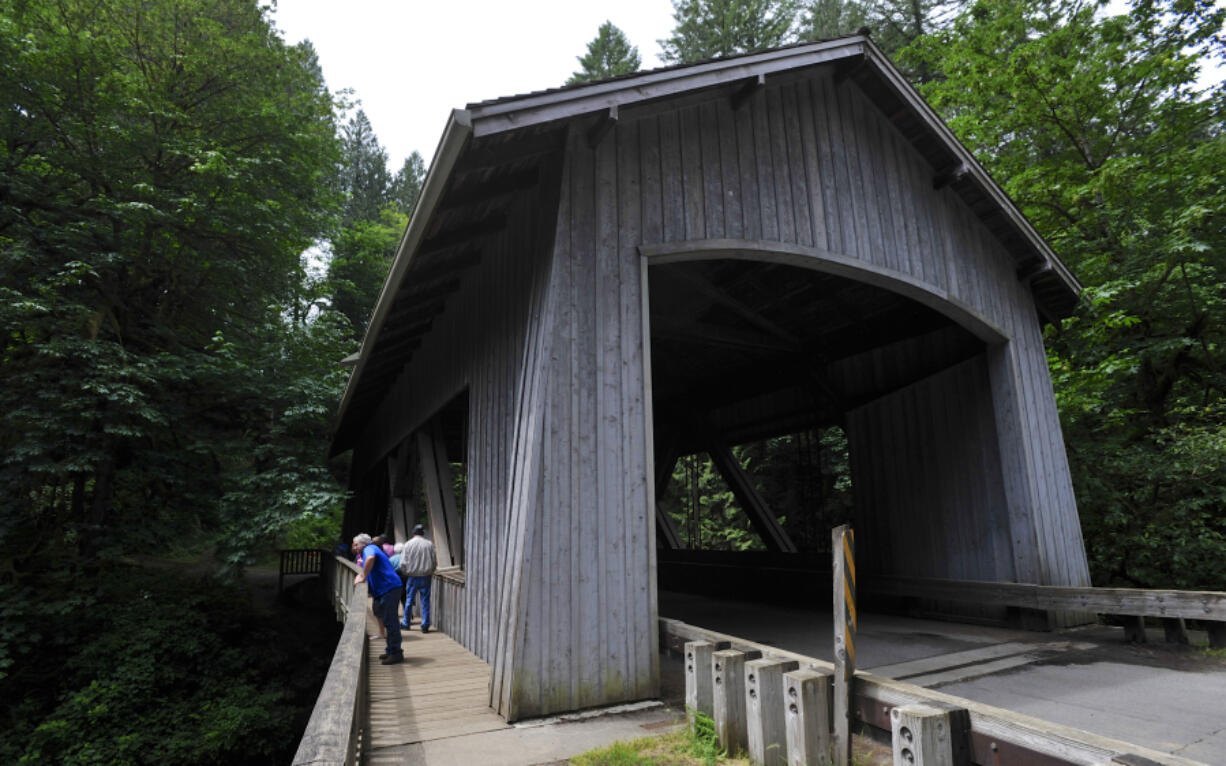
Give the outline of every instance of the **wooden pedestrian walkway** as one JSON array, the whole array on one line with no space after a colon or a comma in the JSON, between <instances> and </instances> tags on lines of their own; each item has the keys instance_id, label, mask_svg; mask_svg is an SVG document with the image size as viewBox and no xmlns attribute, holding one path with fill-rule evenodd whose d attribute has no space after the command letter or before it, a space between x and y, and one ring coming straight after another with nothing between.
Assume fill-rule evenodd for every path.
<instances>
[{"instance_id":1,"label":"wooden pedestrian walkway","mask_svg":"<svg viewBox=\"0 0 1226 766\"><path fill-rule=\"evenodd\" d=\"M415 624L413 630L402 633L405 662L384 667L377 656L385 650L385 641L376 637L369 641L368 652L371 748L367 763L403 763L414 743L510 728L508 724L489 707L488 687L491 675L490 666L443 633L422 634ZM369 610L367 620L369 634L375 637L378 628Z\"/></svg>"}]
</instances>

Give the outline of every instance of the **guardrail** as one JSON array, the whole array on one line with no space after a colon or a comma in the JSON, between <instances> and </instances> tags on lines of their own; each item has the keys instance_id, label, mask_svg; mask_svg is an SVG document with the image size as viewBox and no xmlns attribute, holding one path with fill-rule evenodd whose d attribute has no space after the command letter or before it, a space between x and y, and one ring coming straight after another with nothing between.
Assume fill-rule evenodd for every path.
<instances>
[{"instance_id":1,"label":"guardrail","mask_svg":"<svg viewBox=\"0 0 1226 766\"><path fill-rule=\"evenodd\" d=\"M910 761L1003 766L1014 764L1042 764L1046 766L1104 766L1108 764L1155 764L1167 766L1204 766L1197 762L895 680L857 670L853 682L853 718L860 726L880 730L895 743L896 759L901 745L893 735L901 719L906 720L918 704L944 712L947 729L944 738L957 754L948 760ZM770 727L766 721L752 721L754 714L775 706L767 704L764 694L783 696L783 685L773 690L754 685L752 671L766 667L753 658L795 663L798 667L830 677L835 667L829 662L661 617L659 624L661 646L686 658L687 706L714 715L718 733L723 725L737 736L744 734L752 748L755 731L760 739ZM829 710L829 704L808 705L793 699L779 705L792 719L786 721L788 742L757 742L759 748L792 747L792 740L807 741L807 736L793 736L797 726L829 731L829 713L820 716L824 721L796 721L797 709ZM717 689L723 686L725 696L733 686L745 697L738 705L720 704ZM721 721L731 708L741 721ZM718 662L726 676L716 676ZM775 721L775 732L783 725ZM817 696L829 698L829 691Z\"/></svg>"},{"instance_id":2,"label":"guardrail","mask_svg":"<svg viewBox=\"0 0 1226 766\"><path fill-rule=\"evenodd\" d=\"M366 628L367 588L353 584L353 578L359 571L354 563L340 557L322 556L321 561L322 575L326 578L339 621L344 622L344 628L326 678L294 759L295 766L311 764L356 764L362 762L362 752L369 752L369 696L367 686L368 637Z\"/></svg>"},{"instance_id":3,"label":"guardrail","mask_svg":"<svg viewBox=\"0 0 1226 766\"><path fill-rule=\"evenodd\" d=\"M288 575L314 575L321 574L325 552L318 549L282 549L280 553L278 589L278 594L282 593L284 578Z\"/></svg>"},{"instance_id":4,"label":"guardrail","mask_svg":"<svg viewBox=\"0 0 1226 766\"><path fill-rule=\"evenodd\" d=\"M865 578L862 590L873 595L919 598L1046 610L1064 610L1135 618L1125 623L1128 639L1138 641L1145 641L1142 618L1163 618L1168 640L1187 642L1183 620L1192 619L1206 623L1211 648L1226 648L1226 592L1055 586L994 582L888 577Z\"/></svg>"}]
</instances>

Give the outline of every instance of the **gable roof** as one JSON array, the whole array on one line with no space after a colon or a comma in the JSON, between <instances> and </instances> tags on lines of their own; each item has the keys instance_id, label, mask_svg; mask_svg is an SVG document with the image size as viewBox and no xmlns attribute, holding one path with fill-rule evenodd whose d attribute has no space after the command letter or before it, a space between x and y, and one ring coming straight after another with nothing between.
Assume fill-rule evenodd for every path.
<instances>
[{"instance_id":1,"label":"gable roof","mask_svg":"<svg viewBox=\"0 0 1226 766\"><path fill-rule=\"evenodd\" d=\"M855 35L697 63L656 69L598 81L474 103L451 114L370 321L341 403L332 454L352 448L366 420L372 415L459 283L459 274L479 260L484 240L504 226L509 199L540 182L543 159L561 151L569 122L603 113L615 120L620 110L710 90L764 82L768 76L820 66L835 66L836 76L854 82L934 168L934 186L950 186L1015 259L1019 278L1028 281L1041 314L1050 320L1070 315L1077 302L1081 286L1008 197L874 43L867 36Z\"/></svg>"}]
</instances>

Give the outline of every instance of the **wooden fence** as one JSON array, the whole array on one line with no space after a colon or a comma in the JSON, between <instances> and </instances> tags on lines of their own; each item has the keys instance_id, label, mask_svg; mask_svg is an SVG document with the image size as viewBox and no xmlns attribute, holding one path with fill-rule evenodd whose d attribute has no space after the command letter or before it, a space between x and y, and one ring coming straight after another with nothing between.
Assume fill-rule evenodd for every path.
<instances>
[{"instance_id":1,"label":"wooden fence","mask_svg":"<svg viewBox=\"0 0 1226 766\"><path fill-rule=\"evenodd\" d=\"M282 593L284 580L287 575L316 575L321 574L326 553L318 549L282 549L280 555L278 589L278 594Z\"/></svg>"},{"instance_id":2,"label":"wooden fence","mask_svg":"<svg viewBox=\"0 0 1226 766\"><path fill-rule=\"evenodd\" d=\"M367 686L367 647L368 637L366 627L367 587L354 585L353 578L359 571L354 563L342 557L321 556L321 574L326 578L339 621L345 624L328 673L293 761L294 765L321 764L355 764L361 762L362 752L369 750L369 696Z\"/></svg>"},{"instance_id":3,"label":"wooden fence","mask_svg":"<svg viewBox=\"0 0 1226 766\"><path fill-rule=\"evenodd\" d=\"M1226 648L1226 592L1084 587L1046 586L1012 583L887 577L866 579L862 588L873 595L962 602L1043 610L1077 611L1124 618L1128 639L1141 642L1145 640L1143 618L1162 619L1168 640L1187 643L1185 620L1200 620L1206 625L1211 648Z\"/></svg>"},{"instance_id":4,"label":"wooden fence","mask_svg":"<svg viewBox=\"0 0 1226 766\"><path fill-rule=\"evenodd\" d=\"M680 621L660 618L660 646L685 657L687 707L714 716L717 733L731 745L761 754L760 763L821 763L830 746L833 665L822 660L689 625ZM853 681L853 717L861 732L890 738L895 747L895 763L1001 766L1039 764L1046 766L1105 766L1109 764L1156 764L1160 766L1197 766L1197 762L905 683L858 671Z\"/></svg>"}]
</instances>

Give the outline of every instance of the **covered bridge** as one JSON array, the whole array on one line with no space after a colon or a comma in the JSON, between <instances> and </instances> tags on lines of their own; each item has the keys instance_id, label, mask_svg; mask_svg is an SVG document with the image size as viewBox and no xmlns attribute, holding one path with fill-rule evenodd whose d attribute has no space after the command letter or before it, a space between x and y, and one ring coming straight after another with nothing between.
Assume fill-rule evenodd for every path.
<instances>
[{"instance_id":1,"label":"covered bridge","mask_svg":"<svg viewBox=\"0 0 1226 766\"><path fill-rule=\"evenodd\" d=\"M1070 314L1080 286L1009 200L868 38L853 36L480 103L453 112L373 316L344 397L333 452L354 451L346 533L405 528L425 514L443 562L434 597L441 627L493 667L490 704L508 720L654 696L658 682L657 552L678 542L670 521L656 516L656 487L678 455L705 449L718 458L730 445L835 423L847 433L862 573L1088 586L1087 565L1041 335L1042 325ZM791 550L787 529L764 508L753 508L754 525L772 550ZM723 466L731 485L738 482L737 466Z\"/></svg>"}]
</instances>

